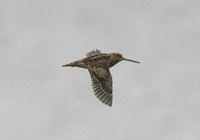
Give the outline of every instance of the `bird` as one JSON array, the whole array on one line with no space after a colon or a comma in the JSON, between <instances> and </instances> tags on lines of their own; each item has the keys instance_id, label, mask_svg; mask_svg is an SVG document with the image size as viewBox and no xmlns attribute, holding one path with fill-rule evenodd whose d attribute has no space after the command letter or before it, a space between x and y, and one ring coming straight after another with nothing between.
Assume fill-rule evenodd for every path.
<instances>
[{"instance_id":1,"label":"bird","mask_svg":"<svg viewBox=\"0 0 200 140\"><path fill-rule=\"evenodd\" d=\"M74 62L63 65L61 66L64 67L76 67L83 68L88 70L91 78L92 86L93 91L96 97L103 103L108 106L112 107L113 99L113 84L112 77L110 72L110 68L117 64L118 62L123 61L129 61L135 63L139 63L141 62L125 58L119 53L101 53L101 51L97 49L91 51L86 54L86 57L80 60L74 61Z\"/></svg>"}]
</instances>

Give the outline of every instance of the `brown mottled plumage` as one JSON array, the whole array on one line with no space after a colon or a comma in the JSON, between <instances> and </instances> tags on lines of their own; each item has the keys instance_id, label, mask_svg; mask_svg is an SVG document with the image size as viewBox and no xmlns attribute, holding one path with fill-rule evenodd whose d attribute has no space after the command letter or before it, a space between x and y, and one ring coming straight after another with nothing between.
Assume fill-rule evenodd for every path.
<instances>
[{"instance_id":1,"label":"brown mottled plumage","mask_svg":"<svg viewBox=\"0 0 200 140\"><path fill-rule=\"evenodd\" d=\"M82 60L75 61L71 63L62 66L65 67L69 66L72 67L78 67L88 69L89 71L92 82L92 86L95 96L103 103L109 106L112 106L112 100L113 96L112 91L112 77L110 73L109 68L113 66L119 62L123 60L129 61L137 63L141 63L140 62L124 58L123 58L121 54L117 53L112 53L108 54L106 53L102 53L98 50L94 50L86 54L87 57L82 59Z\"/></svg>"}]
</instances>

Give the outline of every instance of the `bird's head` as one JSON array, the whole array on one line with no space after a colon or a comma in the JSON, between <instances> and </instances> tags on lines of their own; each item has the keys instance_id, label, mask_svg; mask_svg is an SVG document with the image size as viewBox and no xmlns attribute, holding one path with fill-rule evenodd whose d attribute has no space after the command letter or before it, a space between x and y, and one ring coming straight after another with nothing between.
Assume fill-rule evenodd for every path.
<instances>
[{"instance_id":1,"label":"bird's head","mask_svg":"<svg viewBox=\"0 0 200 140\"><path fill-rule=\"evenodd\" d=\"M123 61L121 60L128 61L136 63L141 63L139 62L134 60L128 59L123 57L122 54L118 53L112 53L111 56L111 60L118 62Z\"/></svg>"}]
</instances>

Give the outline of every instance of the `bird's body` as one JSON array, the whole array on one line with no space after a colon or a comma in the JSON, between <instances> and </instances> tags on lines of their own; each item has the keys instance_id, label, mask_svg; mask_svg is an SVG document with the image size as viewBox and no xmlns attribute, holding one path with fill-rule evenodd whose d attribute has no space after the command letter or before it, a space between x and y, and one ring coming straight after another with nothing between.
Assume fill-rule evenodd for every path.
<instances>
[{"instance_id":1,"label":"bird's body","mask_svg":"<svg viewBox=\"0 0 200 140\"><path fill-rule=\"evenodd\" d=\"M121 54L117 53L112 53L108 54L106 53L102 53L98 50L95 50L88 53L87 52L87 57L82 59L82 60L75 61L71 63L62 66L64 67L68 66L73 67L78 67L86 69L90 70L89 71L92 82L92 85L95 95L101 102L110 106L112 106L112 97L113 99L112 90L112 77L110 73L109 68L113 66L119 62L123 60L131 61L136 63L140 63L137 61L135 61L123 58Z\"/></svg>"}]
</instances>

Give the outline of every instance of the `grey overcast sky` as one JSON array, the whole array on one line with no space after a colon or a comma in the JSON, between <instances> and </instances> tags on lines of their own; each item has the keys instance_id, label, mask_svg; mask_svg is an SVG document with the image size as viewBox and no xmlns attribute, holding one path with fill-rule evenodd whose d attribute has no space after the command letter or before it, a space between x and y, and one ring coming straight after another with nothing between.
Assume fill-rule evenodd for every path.
<instances>
[{"instance_id":1,"label":"grey overcast sky","mask_svg":"<svg viewBox=\"0 0 200 140\"><path fill-rule=\"evenodd\" d=\"M194 0L73 0L0 0L0 7L0 120L0 140L132 140L200 140L200 15L200 0ZM62 68L61 65L84 57L87 52L94 49L99 49L103 52L120 52L126 57L143 62L139 64L122 62L111 69L113 80L113 88L114 99L112 108L100 103L93 94L91 87L89 74L87 70L75 68Z\"/></svg>"}]
</instances>

